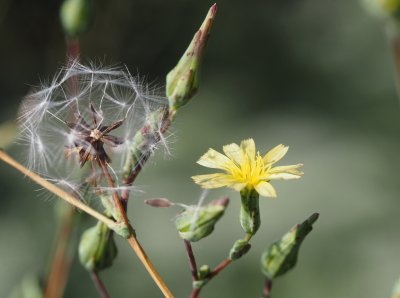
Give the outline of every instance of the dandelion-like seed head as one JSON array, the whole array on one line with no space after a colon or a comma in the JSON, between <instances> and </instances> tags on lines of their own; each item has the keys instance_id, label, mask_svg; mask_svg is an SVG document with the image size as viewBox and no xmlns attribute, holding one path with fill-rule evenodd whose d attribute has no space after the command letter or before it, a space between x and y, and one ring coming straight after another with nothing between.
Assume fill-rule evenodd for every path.
<instances>
[{"instance_id":1,"label":"dandelion-like seed head","mask_svg":"<svg viewBox=\"0 0 400 298\"><path fill-rule=\"evenodd\" d=\"M21 106L19 115L20 133L20 139L27 148L26 156L28 169L48 177L53 177L67 185L66 179L74 175L82 177L82 167L89 164L92 172L92 176L99 161L104 162L115 177L121 173L124 160L129 153L131 140L135 134L144 124L149 114L158 109L165 107L167 101L144 83L144 81L132 76L126 69L98 67L92 65L88 67L75 61L71 61L68 66L61 69L49 84L44 84L37 90L26 97Z\"/></svg>"},{"instance_id":2,"label":"dandelion-like seed head","mask_svg":"<svg viewBox=\"0 0 400 298\"><path fill-rule=\"evenodd\" d=\"M218 152L213 149L209 149L197 162L201 165L210 168L220 169L224 173L220 173L192 176L193 180L204 188L217 188L226 186L234 189L240 191L246 188L249 190L256 190L260 195L268 197L276 197L276 192L270 181L276 179L281 179L286 180L299 178L304 174L299 169L303 164L273 167L275 163L282 159L288 150L288 146L278 145L262 156L256 149L255 144L253 139L243 140L240 145L234 143L224 146L223 149L225 155Z\"/></svg>"}]
</instances>

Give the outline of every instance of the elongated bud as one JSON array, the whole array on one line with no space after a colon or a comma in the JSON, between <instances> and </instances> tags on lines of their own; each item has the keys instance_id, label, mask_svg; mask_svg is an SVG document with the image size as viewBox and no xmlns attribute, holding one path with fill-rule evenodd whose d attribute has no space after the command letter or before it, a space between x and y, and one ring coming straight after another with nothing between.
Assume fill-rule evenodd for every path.
<instances>
[{"instance_id":1,"label":"elongated bud","mask_svg":"<svg viewBox=\"0 0 400 298\"><path fill-rule=\"evenodd\" d=\"M167 199L165 198L158 198L156 199L149 199L144 201L144 203L150 206L160 208L167 208L173 206L173 203Z\"/></svg>"},{"instance_id":2,"label":"elongated bud","mask_svg":"<svg viewBox=\"0 0 400 298\"><path fill-rule=\"evenodd\" d=\"M189 46L175 67L168 74L166 80L166 93L169 100L170 109L175 111L176 110L187 103L194 95L197 91L199 84L199 70L209 34L212 27L217 10L217 6L215 3L210 9L203 23L194 36Z\"/></svg>"},{"instance_id":3,"label":"elongated bud","mask_svg":"<svg viewBox=\"0 0 400 298\"><path fill-rule=\"evenodd\" d=\"M261 268L265 276L272 280L273 279L284 274L293 268L294 268L297 262L298 254L301 244L307 235L311 232L313 223L318 219L319 215L318 213L314 213L304 222L295 226L278 241L272 244L263 254L261 258Z\"/></svg>"},{"instance_id":4,"label":"elongated bud","mask_svg":"<svg viewBox=\"0 0 400 298\"><path fill-rule=\"evenodd\" d=\"M125 163L123 171L124 173L124 179L126 179L141 166L143 161L143 157L151 153L154 148L158 142L160 133L161 127L166 120L168 115L168 112L166 108L160 108L150 114L146 121L144 125L135 135L130 145L130 151Z\"/></svg>"},{"instance_id":5,"label":"elongated bud","mask_svg":"<svg viewBox=\"0 0 400 298\"><path fill-rule=\"evenodd\" d=\"M232 260L236 260L240 258L244 255L250 250L251 246L248 242L249 241L242 239L240 239L236 241L231 249L229 254L229 258Z\"/></svg>"},{"instance_id":6,"label":"elongated bud","mask_svg":"<svg viewBox=\"0 0 400 298\"><path fill-rule=\"evenodd\" d=\"M214 229L216 223L222 216L227 206L227 200L217 200L216 202L212 202L205 206L200 207L196 206L190 206L184 211L176 217L175 221L176 227L179 233L180 237L188 241L195 242L211 234Z\"/></svg>"},{"instance_id":7,"label":"elongated bud","mask_svg":"<svg viewBox=\"0 0 400 298\"><path fill-rule=\"evenodd\" d=\"M246 188L240 192L241 196L240 222L243 229L247 235L252 236L256 233L259 228L261 223L259 207L259 194L254 190L249 190Z\"/></svg>"},{"instance_id":8,"label":"elongated bud","mask_svg":"<svg viewBox=\"0 0 400 298\"><path fill-rule=\"evenodd\" d=\"M392 298L400 298L400 278L399 278L395 285L393 289L392 296Z\"/></svg>"},{"instance_id":9,"label":"elongated bud","mask_svg":"<svg viewBox=\"0 0 400 298\"><path fill-rule=\"evenodd\" d=\"M117 255L117 248L115 244L112 232L104 223L98 222L95 226L88 229L83 233L79 246L79 258L81 263L87 270L92 271L99 271L107 268L111 266L113 262Z\"/></svg>"},{"instance_id":10,"label":"elongated bud","mask_svg":"<svg viewBox=\"0 0 400 298\"><path fill-rule=\"evenodd\" d=\"M65 0L61 6L60 15L61 22L64 30L66 34L70 37L75 38L86 32L89 28L92 21L93 10L91 0Z\"/></svg>"}]
</instances>

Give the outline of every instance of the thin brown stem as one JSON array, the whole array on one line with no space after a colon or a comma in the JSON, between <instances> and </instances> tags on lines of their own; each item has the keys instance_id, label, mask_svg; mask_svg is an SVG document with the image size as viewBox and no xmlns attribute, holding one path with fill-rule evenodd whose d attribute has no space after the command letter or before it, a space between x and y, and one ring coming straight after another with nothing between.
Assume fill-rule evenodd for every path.
<instances>
[{"instance_id":1,"label":"thin brown stem","mask_svg":"<svg viewBox=\"0 0 400 298\"><path fill-rule=\"evenodd\" d=\"M122 204L118 194L117 191L113 191L112 194L113 199L114 203L115 206L124 223L124 224L129 225L129 221L126 214L125 210ZM116 187L113 180L104 161L100 159L97 159L98 163L101 168L104 175L110 188L112 189Z\"/></svg>"},{"instance_id":2,"label":"thin brown stem","mask_svg":"<svg viewBox=\"0 0 400 298\"><path fill-rule=\"evenodd\" d=\"M153 279L160 289L164 295L164 296L168 298L172 298L174 297L172 293L167 286L161 277L148 257L140 244L134 234L130 234L132 235L127 239L131 247L136 253L138 257Z\"/></svg>"},{"instance_id":3,"label":"thin brown stem","mask_svg":"<svg viewBox=\"0 0 400 298\"><path fill-rule=\"evenodd\" d=\"M78 58L80 54L80 43L78 38L68 38L66 39L67 53L67 58L71 60L74 60Z\"/></svg>"},{"instance_id":4,"label":"thin brown stem","mask_svg":"<svg viewBox=\"0 0 400 298\"><path fill-rule=\"evenodd\" d=\"M194 288L191 293L190 296L190 298L195 298L199 297L201 289L202 288Z\"/></svg>"},{"instance_id":5,"label":"thin brown stem","mask_svg":"<svg viewBox=\"0 0 400 298\"><path fill-rule=\"evenodd\" d=\"M190 241L184 240L185 247L188 257L189 263L193 281L197 281L198 279L198 273L197 266L195 258Z\"/></svg>"},{"instance_id":6,"label":"thin brown stem","mask_svg":"<svg viewBox=\"0 0 400 298\"><path fill-rule=\"evenodd\" d=\"M110 298L110 296L102 280L101 280L99 275L98 272L94 271L93 270L90 274L92 279L101 298Z\"/></svg>"},{"instance_id":7,"label":"thin brown stem","mask_svg":"<svg viewBox=\"0 0 400 298\"><path fill-rule=\"evenodd\" d=\"M230 259L226 259L222 261L215 269L210 272L209 277L210 279L216 276L217 275L230 264L232 263L232 260Z\"/></svg>"},{"instance_id":8,"label":"thin brown stem","mask_svg":"<svg viewBox=\"0 0 400 298\"><path fill-rule=\"evenodd\" d=\"M166 297L173 297L171 292L163 280L146 254L144 250L138 241L135 235L134 230L130 226L131 234L127 240L131 247L135 252L142 263L160 289ZM114 203L117 207L120 214L125 224L129 225L126 213L119 197L118 193L114 190L113 197ZM104 161L99 159L98 162L106 179L108 184L112 188L116 187L113 180Z\"/></svg>"},{"instance_id":9,"label":"thin brown stem","mask_svg":"<svg viewBox=\"0 0 400 298\"><path fill-rule=\"evenodd\" d=\"M1 149L0 150L0 160L2 160L35 182L48 190L54 194L68 203L85 212L100 221L104 223L112 229L114 229L116 223L102 214L97 211L86 205L78 199L63 190L55 185L36 174L32 172L28 169L15 160Z\"/></svg>"},{"instance_id":10,"label":"thin brown stem","mask_svg":"<svg viewBox=\"0 0 400 298\"><path fill-rule=\"evenodd\" d=\"M270 294L272 289L272 280L270 280L270 279L266 277L265 279L263 291L262 296L262 298L270 298Z\"/></svg>"},{"instance_id":11,"label":"thin brown stem","mask_svg":"<svg viewBox=\"0 0 400 298\"><path fill-rule=\"evenodd\" d=\"M58 235L55 244L54 252L52 257L51 266L47 278L44 297L47 298L61 298L63 295L70 269L72 258L69 254L70 252L71 243L70 239L74 229L76 220L76 211L69 205L65 205L66 210L64 215L60 219L61 224L57 234Z\"/></svg>"}]
</instances>

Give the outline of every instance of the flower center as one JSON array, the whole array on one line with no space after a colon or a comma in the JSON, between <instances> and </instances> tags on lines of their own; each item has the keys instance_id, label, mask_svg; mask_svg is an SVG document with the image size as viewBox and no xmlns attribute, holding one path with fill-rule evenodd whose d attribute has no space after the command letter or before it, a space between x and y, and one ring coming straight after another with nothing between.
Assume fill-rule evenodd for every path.
<instances>
[{"instance_id":1,"label":"flower center","mask_svg":"<svg viewBox=\"0 0 400 298\"><path fill-rule=\"evenodd\" d=\"M102 137L102 133L97 129L95 129L90 132L90 137L96 140L98 140Z\"/></svg>"}]
</instances>

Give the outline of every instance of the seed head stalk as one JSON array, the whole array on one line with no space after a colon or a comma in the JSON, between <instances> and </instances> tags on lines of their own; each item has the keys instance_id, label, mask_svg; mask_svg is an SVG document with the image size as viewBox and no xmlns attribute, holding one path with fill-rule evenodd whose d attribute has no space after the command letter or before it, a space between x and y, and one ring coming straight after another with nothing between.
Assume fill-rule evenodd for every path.
<instances>
[{"instance_id":1,"label":"seed head stalk","mask_svg":"<svg viewBox=\"0 0 400 298\"><path fill-rule=\"evenodd\" d=\"M128 243L135 252L151 276L165 296L166 297L173 297L171 292L159 274L150 260L142 247L138 241L136 237L133 229L130 225L124 208L121 202L121 200L117 192L115 190L112 195L114 203L116 206L120 216L125 224L130 227L130 235L127 239ZM106 178L108 184L111 189L116 188L113 180L104 161L98 158L98 163L101 168L103 173Z\"/></svg>"}]
</instances>

